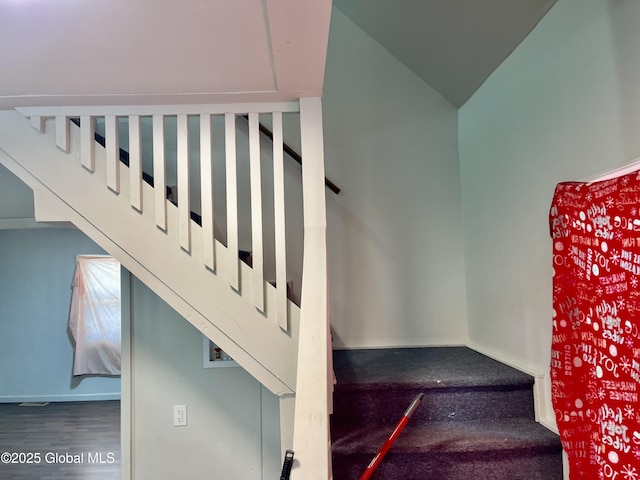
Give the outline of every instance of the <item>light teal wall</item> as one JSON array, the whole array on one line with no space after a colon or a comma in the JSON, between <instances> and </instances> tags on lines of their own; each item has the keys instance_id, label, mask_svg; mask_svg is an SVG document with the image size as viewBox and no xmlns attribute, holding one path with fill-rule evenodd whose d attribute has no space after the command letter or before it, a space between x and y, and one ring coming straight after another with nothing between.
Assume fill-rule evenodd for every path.
<instances>
[{"instance_id":1,"label":"light teal wall","mask_svg":"<svg viewBox=\"0 0 640 480\"><path fill-rule=\"evenodd\" d=\"M73 349L67 331L67 327L72 281L77 254L104 253L100 248L80 231L69 229L42 229L0 230L0 366L0 402L93 400L120 398L120 378L90 377L78 382L72 381Z\"/></svg>"},{"instance_id":2,"label":"light teal wall","mask_svg":"<svg viewBox=\"0 0 640 480\"><path fill-rule=\"evenodd\" d=\"M136 480L167 478L194 480L209 478L255 480L279 478L280 465L279 400L240 367L203 369L203 341L200 333L136 278L131 278L131 319L132 437L134 473ZM187 405L187 427L173 427L173 405Z\"/></svg>"},{"instance_id":3,"label":"light teal wall","mask_svg":"<svg viewBox=\"0 0 640 480\"><path fill-rule=\"evenodd\" d=\"M560 181L581 179L627 163L640 155L640 28L640 2L628 0L560 0L526 39L461 109L459 115L459 141L467 282L469 331L471 343L493 351L523 368L537 372L547 372L551 329L551 246L548 223L548 212L555 185Z\"/></svg>"},{"instance_id":4,"label":"light teal wall","mask_svg":"<svg viewBox=\"0 0 640 480\"><path fill-rule=\"evenodd\" d=\"M467 337L459 172L457 158L457 110L339 11L334 8L332 13L323 102L326 173L343 189L339 196L327 193L328 223L328 250L331 322L335 332L335 345L351 347L463 344Z\"/></svg>"}]
</instances>

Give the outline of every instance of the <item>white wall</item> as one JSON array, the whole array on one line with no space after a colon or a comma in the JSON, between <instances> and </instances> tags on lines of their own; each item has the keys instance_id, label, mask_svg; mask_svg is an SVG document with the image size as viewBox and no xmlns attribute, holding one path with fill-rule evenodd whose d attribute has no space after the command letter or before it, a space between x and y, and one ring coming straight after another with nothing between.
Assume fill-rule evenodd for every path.
<instances>
[{"instance_id":1,"label":"white wall","mask_svg":"<svg viewBox=\"0 0 640 480\"><path fill-rule=\"evenodd\" d=\"M330 33L323 99L326 173L342 190L339 197L327 192L330 304L331 321L335 332L334 345L352 347L377 346L464 344L467 337L459 175L457 159L457 110L334 7Z\"/></svg>"},{"instance_id":2,"label":"white wall","mask_svg":"<svg viewBox=\"0 0 640 480\"><path fill-rule=\"evenodd\" d=\"M279 400L241 368L203 368L202 335L138 280L132 277L129 301L123 298L123 305L131 301L131 392L127 393L123 384L123 401L131 397L133 462L134 479L139 480L169 478L185 480L199 480L205 478L220 478L252 480L277 478L280 466ZM188 426L172 427L173 406L177 404L186 404Z\"/></svg>"},{"instance_id":3,"label":"white wall","mask_svg":"<svg viewBox=\"0 0 640 480\"><path fill-rule=\"evenodd\" d=\"M467 281L469 332L471 343L532 372L547 372L551 337L551 246L548 223L548 212L556 183L567 180L577 180L626 163L640 155L640 29L640 2L628 0L560 0L530 35L460 110L459 135Z\"/></svg>"}]
</instances>

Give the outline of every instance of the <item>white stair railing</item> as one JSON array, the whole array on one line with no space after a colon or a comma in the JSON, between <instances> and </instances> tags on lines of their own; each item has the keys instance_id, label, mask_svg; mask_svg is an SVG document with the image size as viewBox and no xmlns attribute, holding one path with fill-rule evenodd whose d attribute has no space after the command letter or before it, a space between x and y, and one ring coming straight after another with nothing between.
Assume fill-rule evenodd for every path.
<instances>
[{"instance_id":1,"label":"white stair railing","mask_svg":"<svg viewBox=\"0 0 640 480\"><path fill-rule=\"evenodd\" d=\"M187 253L191 252L191 228L192 210L198 210L203 231L202 246L204 264L212 273L216 273L214 195L212 148L212 118L217 117L224 118L224 141L226 180L226 242L229 258L225 261L229 285L236 291L240 290L238 255L240 250L250 249L251 265L252 302L258 311L265 312L265 280L275 285L276 291L275 317L282 330L288 331L287 302L290 278L301 278L301 273L287 267L282 117L283 113L296 113L299 109L298 102L270 104L89 107L28 107L16 109L23 115L30 118L32 125L42 131L46 118L55 118L56 145L65 152L69 152L69 120L79 119L81 134L81 165L91 172L95 170L95 133L97 124L103 126L106 155L106 186L115 193L128 195L132 208L142 212L143 157L152 158L149 167L153 174L155 220L159 229L177 228L180 248ZM272 146L273 170L270 177L274 215L267 230L263 224L263 181L261 159L261 136L259 130L259 115L270 115L274 131ZM165 121L172 117L177 125L176 152L177 163L175 183L177 192L178 226L167 226L166 201L167 178ZM238 198L238 165L236 119L240 116L248 116L250 200ZM120 170L121 124L128 125L128 152L129 192L120 192ZM200 183L194 184L192 171L194 149L190 140L190 121L199 123L199 171ZM240 201L250 205L250 237L242 239L239 224ZM142 136L141 121L150 124L150 141ZM269 255L265 251L265 236L268 232L273 246ZM265 274L266 258L275 267ZM200 198L199 206L192 205L192 198ZM148 151L142 152L143 144L150 144Z\"/></svg>"},{"instance_id":2,"label":"white stair railing","mask_svg":"<svg viewBox=\"0 0 640 480\"><path fill-rule=\"evenodd\" d=\"M144 161L148 154L153 174L153 218L159 231L178 230L178 249L188 256L192 250L192 197L199 198L202 245L198 246L205 267L215 276L223 269L232 290L239 291L241 286L238 256L242 242L239 220L242 199L238 195L238 157L236 119L240 115L248 117L251 235L251 302L260 313L273 307L277 322L285 336L289 328L288 310L287 227L285 197L285 172L283 153L283 113L299 112L302 153L302 200L304 215L304 246L301 293L293 448L296 453L296 463L292 473L293 479L322 480L331 479L329 416L331 408L332 374L327 295L326 210L321 103L318 97L293 102L272 104L244 104L169 106L71 107L32 107L16 109L31 121L31 125L43 132L46 118L55 118L56 144L64 153L70 150L69 131L71 119L79 119L81 164L89 173L95 170L95 125L103 125L106 154L106 186L115 194L128 196L132 208L142 213L147 207L143 201L143 173L149 161ZM271 227L274 245L275 267L272 279L265 272L265 230L263 222L264 177L261 173L261 153L259 118L261 114L270 116L273 130L271 188L274 213ZM219 268L221 259L215 256L216 210L212 148L212 123L218 116L224 126L226 238L225 269ZM178 214L177 225L169 224L167 215L168 161L166 121L169 117L175 119L177 131L175 153L177 169L176 177ZM128 177L128 192L120 192L120 123L127 123ZM192 182L190 121L197 121L199 134L199 183ZM265 280L275 284L276 300L272 306L265 303ZM151 153L144 151L145 140L143 126L149 124Z\"/></svg>"},{"instance_id":3,"label":"white stair railing","mask_svg":"<svg viewBox=\"0 0 640 480\"><path fill-rule=\"evenodd\" d=\"M195 219L191 223L192 251L187 254L180 249L178 234L178 207L165 200L168 227L166 231L157 228L154 217L154 190L150 182L143 185L144 212L132 208L129 196L129 169L122 166L120 179L121 195L106 187L106 148L95 145L95 172L91 173L81 166L81 129L75 125L70 126L70 152L66 153L56 147L55 118L48 122L44 133L38 133L18 111L2 111L0 115L0 163L34 190L35 217L40 221L72 222L99 245L116 258L186 320L221 347L275 395L294 395L296 381L299 316L299 307L288 301L290 323L288 332L283 332L274 316L276 288L265 283L267 309L261 313L247 300L251 298L251 266L235 259L235 264L241 267L239 291L235 293L228 285L226 271L227 248L219 241L215 241L216 257L222 260L215 275L204 266L202 251L202 229ZM123 147L128 148L128 136L123 134ZM173 149L175 153L175 130Z\"/></svg>"}]
</instances>

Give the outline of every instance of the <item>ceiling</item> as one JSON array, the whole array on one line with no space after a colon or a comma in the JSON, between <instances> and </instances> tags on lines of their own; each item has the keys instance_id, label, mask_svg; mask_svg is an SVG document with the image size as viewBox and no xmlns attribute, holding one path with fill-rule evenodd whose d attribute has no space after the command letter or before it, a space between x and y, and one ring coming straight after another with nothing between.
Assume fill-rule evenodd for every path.
<instances>
[{"instance_id":1,"label":"ceiling","mask_svg":"<svg viewBox=\"0 0 640 480\"><path fill-rule=\"evenodd\" d=\"M3 62L3 73L0 77L0 108L35 105L199 103L289 100L297 97L321 95L332 0L114 0L104 1L68 0L0 0L0 56ZM334 5L455 106L461 106L533 28L556 0L334 0Z\"/></svg>"},{"instance_id":2,"label":"ceiling","mask_svg":"<svg viewBox=\"0 0 640 480\"><path fill-rule=\"evenodd\" d=\"M301 96L321 96L332 0L120 0L98 1L76 0L0 0L0 54L3 70L0 80L0 108L35 105L132 104L168 103L202 103L288 100Z\"/></svg>"},{"instance_id":3,"label":"ceiling","mask_svg":"<svg viewBox=\"0 0 640 480\"><path fill-rule=\"evenodd\" d=\"M380 44L456 107L461 107L488 77L531 31L557 0L394 0L333 0L334 5Z\"/></svg>"}]
</instances>

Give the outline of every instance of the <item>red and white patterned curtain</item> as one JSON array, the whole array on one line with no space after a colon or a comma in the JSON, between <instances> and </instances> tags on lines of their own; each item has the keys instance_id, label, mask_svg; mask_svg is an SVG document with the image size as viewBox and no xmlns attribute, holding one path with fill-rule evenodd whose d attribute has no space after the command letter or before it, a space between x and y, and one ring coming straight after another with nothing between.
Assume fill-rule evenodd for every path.
<instances>
[{"instance_id":1,"label":"red and white patterned curtain","mask_svg":"<svg viewBox=\"0 0 640 480\"><path fill-rule=\"evenodd\" d=\"M552 400L563 446L568 455L571 480L596 480L601 479L640 480L640 404L638 400L640 377L640 174L635 172L608 180L590 183L568 182L557 185L550 213L550 226L553 243L553 330L551 368Z\"/></svg>"}]
</instances>

